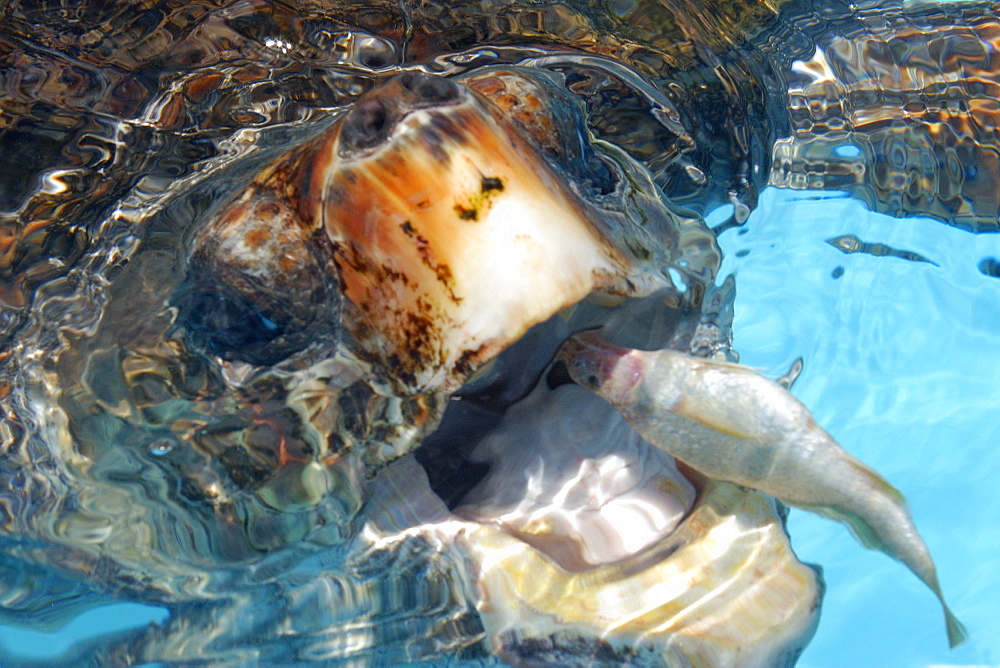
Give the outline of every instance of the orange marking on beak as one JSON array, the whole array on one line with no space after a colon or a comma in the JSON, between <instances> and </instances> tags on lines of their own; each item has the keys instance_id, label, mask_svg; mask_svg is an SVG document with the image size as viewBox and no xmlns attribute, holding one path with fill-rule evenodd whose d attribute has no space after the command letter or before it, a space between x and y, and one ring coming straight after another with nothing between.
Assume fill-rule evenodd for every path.
<instances>
[{"instance_id":1,"label":"orange marking on beak","mask_svg":"<svg viewBox=\"0 0 1000 668\"><path fill-rule=\"evenodd\" d=\"M535 324L585 297L602 276L616 272L622 261L618 253L596 233L587 208L514 129L491 115L472 94L464 105L414 110L400 120L386 144L368 154L322 164L326 174L313 173L313 183L322 183L322 220L333 243L347 299L357 307L368 331L377 333L372 350L384 360L388 372L412 389L457 388L470 373ZM328 152L336 153L335 137Z\"/></svg>"}]
</instances>

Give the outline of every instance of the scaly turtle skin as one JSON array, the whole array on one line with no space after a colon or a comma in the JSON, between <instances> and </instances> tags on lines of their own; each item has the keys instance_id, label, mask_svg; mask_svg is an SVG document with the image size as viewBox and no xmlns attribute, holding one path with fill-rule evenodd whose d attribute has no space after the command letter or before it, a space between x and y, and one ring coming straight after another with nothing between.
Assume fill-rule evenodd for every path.
<instances>
[{"instance_id":1,"label":"scaly turtle skin","mask_svg":"<svg viewBox=\"0 0 1000 668\"><path fill-rule=\"evenodd\" d=\"M161 603L173 611L166 625L79 649L77 654L123 664L147 661L288 662L352 657L377 663L498 653L511 662L792 663L814 629L822 584L793 557L774 501L659 460L619 419L575 396L581 410L607 416L608 436L589 442L562 407L571 389L548 364L560 343L575 331L599 325L620 344L728 357L730 287L712 288L719 257L699 214L729 202L740 225L763 185L839 188L894 216L921 212L977 232L997 229L997 4L986 2L898 7L797 2L663 3L367 3L89 4L11 3L0 12L0 50L5 76L0 107L0 304L2 429L0 547L12 572L3 620L53 625L110 597ZM633 518L654 526L643 543L581 565L600 519L568 534L557 517L494 515L501 498L483 490L515 488L529 472L510 464L527 429L536 461L553 463L549 439L597 469L630 448L628 492L679 509L676 521ZM771 574L759 598L740 596L764 570ZM574 470L549 467L548 486L564 484ZM692 620L693 602L710 596L716 608Z\"/></svg>"}]
</instances>

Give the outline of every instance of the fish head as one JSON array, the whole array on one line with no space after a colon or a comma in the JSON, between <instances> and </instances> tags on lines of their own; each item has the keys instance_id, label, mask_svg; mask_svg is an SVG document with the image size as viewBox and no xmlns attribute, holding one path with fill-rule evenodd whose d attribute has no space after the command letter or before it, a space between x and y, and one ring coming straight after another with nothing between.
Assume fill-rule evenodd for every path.
<instances>
[{"instance_id":1,"label":"fish head","mask_svg":"<svg viewBox=\"0 0 1000 668\"><path fill-rule=\"evenodd\" d=\"M614 404L620 404L626 401L631 391L643 378L645 371L645 363L640 357L630 354L630 350L605 342L596 332L582 332L567 340L560 349L558 360L566 366L569 375L576 383L597 393Z\"/></svg>"}]
</instances>

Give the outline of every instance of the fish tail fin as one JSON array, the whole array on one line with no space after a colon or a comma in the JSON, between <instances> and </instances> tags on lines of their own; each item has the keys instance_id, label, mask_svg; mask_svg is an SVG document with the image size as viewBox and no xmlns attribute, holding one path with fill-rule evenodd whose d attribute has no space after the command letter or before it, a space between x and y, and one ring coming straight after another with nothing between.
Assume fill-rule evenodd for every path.
<instances>
[{"instance_id":1,"label":"fish tail fin","mask_svg":"<svg viewBox=\"0 0 1000 668\"><path fill-rule=\"evenodd\" d=\"M853 509L847 509L834 506L804 508L844 524L858 541L867 548L882 552L905 564L914 574L928 586L939 600L944 614L949 645L952 649L964 643L968 637L968 631L946 604L933 563L922 541L917 537L918 545L911 545L911 548L922 548L911 551L903 550L893 545L891 539L874 526L860 513ZM909 519L902 493L875 473L872 483L877 483L876 489L895 505ZM859 468L868 469L859 464Z\"/></svg>"},{"instance_id":2,"label":"fish tail fin","mask_svg":"<svg viewBox=\"0 0 1000 668\"><path fill-rule=\"evenodd\" d=\"M939 593L939 597L942 605L945 617L948 640L951 650L964 643L968 638L968 633L965 627L959 620L950 610Z\"/></svg>"},{"instance_id":3,"label":"fish tail fin","mask_svg":"<svg viewBox=\"0 0 1000 668\"><path fill-rule=\"evenodd\" d=\"M925 581L932 590L939 600L944 614L946 626L946 630L950 648L953 649L964 643L968 638L968 633L965 627L957 617L952 612L946 602L935 571Z\"/></svg>"}]
</instances>

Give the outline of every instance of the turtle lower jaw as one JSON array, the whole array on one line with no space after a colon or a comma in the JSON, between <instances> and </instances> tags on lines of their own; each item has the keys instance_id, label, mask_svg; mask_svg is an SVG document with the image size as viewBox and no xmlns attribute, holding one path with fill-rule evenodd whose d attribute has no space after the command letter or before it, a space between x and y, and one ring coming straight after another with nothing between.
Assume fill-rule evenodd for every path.
<instances>
[{"instance_id":1,"label":"turtle lower jaw","mask_svg":"<svg viewBox=\"0 0 1000 668\"><path fill-rule=\"evenodd\" d=\"M754 492L680 473L673 460L643 441L608 404L573 384L549 388L544 380L526 398L516 403L471 453L469 461L490 467L486 476L450 509L430 489L425 471L409 456L387 467L371 486L365 535L377 545L420 534L462 558L492 650L514 665L545 663L577 665L595 657L660 665L790 665L814 633L823 586L816 572L794 558L775 501Z\"/></svg>"}]
</instances>

